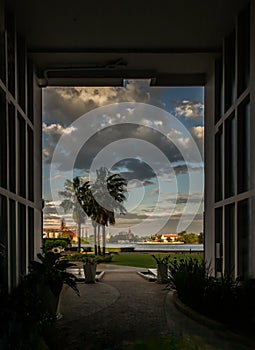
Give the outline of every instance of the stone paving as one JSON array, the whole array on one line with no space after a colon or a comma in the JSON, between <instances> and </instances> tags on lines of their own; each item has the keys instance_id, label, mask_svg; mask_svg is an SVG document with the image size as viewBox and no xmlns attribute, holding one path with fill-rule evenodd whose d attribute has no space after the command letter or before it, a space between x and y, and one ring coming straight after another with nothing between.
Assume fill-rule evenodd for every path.
<instances>
[{"instance_id":1,"label":"stone paving","mask_svg":"<svg viewBox=\"0 0 255 350\"><path fill-rule=\"evenodd\" d=\"M60 311L63 315L62 319L57 322L57 329L64 337L64 345L60 348L76 350L84 349L89 350L97 350L124 349L128 348L129 344L138 339L146 339L174 335L188 335L198 337L209 346L204 349L233 350L245 350L252 349L229 339L224 339L224 335L214 331L192 320L176 309L171 293L163 285L147 281L136 273L144 269L123 267L110 265L101 265L100 269L106 270L103 279L95 284L78 283L80 298L75 295L72 290L66 289L62 292Z\"/></svg>"}]
</instances>

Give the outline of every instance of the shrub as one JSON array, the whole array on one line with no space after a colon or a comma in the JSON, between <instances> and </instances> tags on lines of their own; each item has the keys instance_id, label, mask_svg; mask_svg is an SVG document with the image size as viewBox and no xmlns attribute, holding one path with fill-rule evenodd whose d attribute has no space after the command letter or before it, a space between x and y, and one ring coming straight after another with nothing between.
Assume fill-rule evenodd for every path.
<instances>
[{"instance_id":1,"label":"shrub","mask_svg":"<svg viewBox=\"0 0 255 350\"><path fill-rule=\"evenodd\" d=\"M152 256L155 260L157 264L160 264L169 265L170 257L170 255L159 255L157 256L153 254Z\"/></svg>"},{"instance_id":2,"label":"shrub","mask_svg":"<svg viewBox=\"0 0 255 350\"><path fill-rule=\"evenodd\" d=\"M75 253L73 254L67 255L66 258L67 260L74 261L84 262L89 259L94 261L99 264L100 263L107 262L111 262L112 260L112 256L110 255L100 256L96 256L93 254Z\"/></svg>"},{"instance_id":3,"label":"shrub","mask_svg":"<svg viewBox=\"0 0 255 350\"><path fill-rule=\"evenodd\" d=\"M209 271L204 260L199 260L190 256L189 258L177 260L176 258L171 262L169 263L170 277L170 286L174 288L177 292L180 299L185 303L191 306L198 308L201 304L201 303L207 283Z\"/></svg>"},{"instance_id":4,"label":"shrub","mask_svg":"<svg viewBox=\"0 0 255 350\"><path fill-rule=\"evenodd\" d=\"M104 256L100 256L96 257L96 260L98 264L101 263L107 263L112 261L112 255L106 255Z\"/></svg>"},{"instance_id":5,"label":"shrub","mask_svg":"<svg viewBox=\"0 0 255 350\"><path fill-rule=\"evenodd\" d=\"M231 276L226 274L222 274L221 276L216 278L214 277L207 278L207 283L205 287L203 302L201 305L204 313L216 319L221 321L228 322L233 318L233 307L236 311L237 295L236 283Z\"/></svg>"},{"instance_id":6,"label":"shrub","mask_svg":"<svg viewBox=\"0 0 255 350\"><path fill-rule=\"evenodd\" d=\"M69 238L62 238L58 239L50 238L46 238L44 239L43 240L43 249L44 253L45 253L51 250L56 247L61 247L64 249L65 249L70 246L71 243L71 239Z\"/></svg>"},{"instance_id":7,"label":"shrub","mask_svg":"<svg viewBox=\"0 0 255 350\"><path fill-rule=\"evenodd\" d=\"M237 280L236 282L230 275L223 274L219 277L210 277L210 267L208 267L204 260L199 260L195 258L189 257L190 258L177 260L176 258L169 263L170 277L170 282L169 286L176 290L180 299L187 305L208 316L234 327L247 329L255 325L255 279L251 279L241 283Z\"/></svg>"},{"instance_id":8,"label":"shrub","mask_svg":"<svg viewBox=\"0 0 255 350\"><path fill-rule=\"evenodd\" d=\"M84 258L84 255L86 254L80 253L74 253L67 255L65 258L70 261L80 261L82 262ZM95 255L90 255L93 256Z\"/></svg>"},{"instance_id":9,"label":"shrub","mask_svg":"<svg viewBox=\"0 0 255 350\"><path fill-rule=\"evenodd\" d=\"M49 252L44 255L38 254L38 257L42 262L34 261L30 264L29 274L22 277L21 282L10 294L4 295L1 292L0 305L0 349L49 349L46 344L48 339L48 335L54 324L56 317L56 308L60 292L64 283L70 286L79 295L75 280L75 276L66 272L66 268L72 265L57 254Z\"/></svg>"}]
</instances>

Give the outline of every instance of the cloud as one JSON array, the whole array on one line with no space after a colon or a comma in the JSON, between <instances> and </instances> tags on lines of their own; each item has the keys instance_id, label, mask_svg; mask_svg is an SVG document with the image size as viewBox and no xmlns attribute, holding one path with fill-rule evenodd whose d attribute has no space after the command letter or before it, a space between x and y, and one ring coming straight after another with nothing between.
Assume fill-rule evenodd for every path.
<instances>
[{"instance_id":1,"label":"cloud","mask_svg":"<svg viewBox=\"0 0 255 350\"><path fill-rule=\"evenodd\" d=\"M49 135L53 134L54 135L60 135L60 136L64 134L68 135L75 131L75 130L78 130L72 126L68 127L66 127L62 126L59 122L58 124L55 123L47 125L46 123L43 123L43 132Z\"/></svg>"},{"instance_id":2,"label":"cloud","mask_svg":"<svg viewBox=\"0 0 255 350\"><path fill-rule=\"evenodd\" d=\"M91 163L100 151L113 142L122 140L123 139L134 139L133 143L130 147L130 152L139 154L141 149L137 150L135 139L147 141L149 143L153 145L169 159L169 162L175 162L183 159L178 149L167 137L155 130L147 127L134 124L122 124L115 126L110 126L99 132L95 132L89 140L82 147L75 162L75 168L78 169L85 170L90 168ZM122 158L122 154L120 148L118 147L112 156L115 156L117 165L115 169L123 167L127 167L126 176L127 180L133 179L135 170L136 174L140 173L137 179L142 180L149 179L155 175L153 171L149 170L150 174L148 176L148 165L143 177L141 176L145 166L142 165L142 159L140 159L140 165L136 158L133 161L129 160L123 160L123 162L118 163ZM60 125L55 125L51 128L45 127L47 134L45 134L45 145L43 153L44 153L46 163L50 163L55 147L54 147L59 139L60 133L66 132L66 128ZM59 166L60 171L70 170L66 168L66 162L63 161ZM73 136L72 139L75 143L76 131L71 130ZM134 161L136 163L137 167L132 166ZM162 164L162 168L163 170L166 164ZM145 148L143 152L148 153ZM159 161L156 158L155 162ZM157 168L160 167L158 163Z\"/></svg>"},{"instance_id":3,"label":"cloud","mask_svg":"<svg viewBox=\"0 0 255 350\"><path fill-rule=\"evenodd\" d=\"M197 127L193 127L191 130L192 135L195 137L197 138L195 139L202 139L203 141L204 137L204 126L196 126Z\"/></svg>"},{"instance_id":4,"label":"cloud","mask_svg":"<svg viewBox=\"0 0 255 350\"><path fill-rule=\"evenodd\" d=\"M49 124L43 123L44 143L46 145L43 150L43 156L45 157L46 163L50 163L57 143L62 135L69 135L74 134L77 130L76 128L72 126L68 126L66 127L64 126L60 123L55 123Z\"/></svg>"},{"instance_id":5,"label":"cloud","mask_svg":"<svg viewBox=\"0 0 255 350\"><path fill-rule=\"evenodd\" d=\"M170 164L173 167L176 162L185 162L178 148L182 149L188 155L192 146L192 142L190 137L183 138L178 131L176 131L177 139L175 139L176 145L168 138L156 130L144 126L133 124L120 124L120 125L108 127L101 131L95 132L89 140L82 147L75 161L75 169L80 170L85 172L89 170L92 162L99 152L113 142L128 138L134 140L130 147L130 153L139 154L144 152L148 154L147 150L136 149L136 143L135 139L147 141L158 149L158 151L163 153L169 161L168 164L164 163L160 164L158 159L154 157L153 161L156 169L161 169L162 176L166 168ZM119 172L128 180L135 179L142 181L151 179L155 177L155 172L143 161L142 157L133 159L124 159L119 146L112 155L115 159L116 163L112 170ZM45 125L44 127L46 140L43 152L46 163L50 163L55 149L55 145L59 138L61 133L71 133L75 143L76 131L70 127L65 127L55 123L52 127ZM192 129L191 133L200 150L203 155L203 139L201 136L204 128L199 126ZM59 171L66 171L66 162L63 161L58 167ZM65 157L65 152L62 156Z\"/></svg>"},{"instance_id":6,"label":"cloud","mask_svg":"<svg viewBox=\"0 0 255 350\"><path fill-rule=\"evenodd\" d=\"M60 120L64 123L69 123L89 111L98 107L114 103L123 102L142 102L146 103L150 100L149 85L141 85L137 82L133 81L128 83L123 87L73 87L45 88L43 91L43 117L46 122L54 122ZM135 111L131 108L126 111L131 115L135 112ZM155 105L160 105L160 101L154 100Z\"/></svg>"},{"instance_id":7,"label":"cloud","mask_svg":"<svg viewBox=\"0 0 255 350\"><path fill-rule=\"evenodd\" d=\"M174 168L176 175L181 174L185 174L189 172L199 172L199 173L204 171L204 167L200 164L193 164L189 163L187 164L183 163L183 164L176 165Z\"/></svg>"},{"instance_id":8,"label":"cloud","mask_svg":"<svg viewBox=\"0 0 255 350\"><path fill-rule=\"evenodd\" d=\"M161 96L159 90L150 88L147 81L128 81L125 87L89 88L80 87L62 88L46 88L43 93L44 99L44 110L43 114L44 122L43 128L44 132L45 146L43 152L46 163L50 163L54 148L62 134L71 134L75 143L76 130L69 124L80 116L97 107L120 102L143 102L162 107ZM116 109L112 109L115 113L108 115L104 114L94 118L91 125L95 132L81 150L75 164L76 169L85 170L89 168L92 161L100 150L112 142L126 138L136 138L145 140L153 144L166 155L170 162L174 162L182 160L182 156L178 148L183 150L188 153L191 148L191 138L172 127L170 128L169 137L175 142L170 142L163 134L150 128L153 126L164 133L166 125L168 130L170 126L169 118L166 115L161 119L156 116L143 116L137 115L135 105L131 104L129 108L124 108L117 112ZM203 109L202 103L184 100L175 107L176 114L185 115L190 118ZM197 143L201 153L203 152L203 147L198 128L198 127L191 129L191 135ZM115 126L111 126L115 120L128 120L132 123L141 122L143 126L128 124ZM60 166L59 171L67 170L64 163ZM101 126L104 130L97 132ZM165 168L162 163L162 170ZM142 179L140 175L138 178Z\"/></svg>"},{"instance_id":9,"label":"cloud","mask_svg":"<svg viewBox=\"0 0 255 350\"><path fill-rule=\"evenodd\" d=\"M155 177L155 173L151 167L149 166L144 162L138 159L135 159L131 158L129 159L125 159L117 163L112 170L112 171L116 172L120 172L124 178L128 181L135 179L142 181L143 186L148 186L154 184L154 181L149 180ZM126 169L123 172L122 169Z\"/></svg>"},{"instance_id":10,"label":"cloud","mask_svg":"<svg viewBox=\"0 0 255 350\"><path fill-rule=\"evenodd\" d=\"M187 100L183 100L175 107L174 112L176 116L181 117L189 118L194 119L198 118L203 117L204 113L204 104L203 104L200 102L193 101Z\"/></svg>"}]
</instances>

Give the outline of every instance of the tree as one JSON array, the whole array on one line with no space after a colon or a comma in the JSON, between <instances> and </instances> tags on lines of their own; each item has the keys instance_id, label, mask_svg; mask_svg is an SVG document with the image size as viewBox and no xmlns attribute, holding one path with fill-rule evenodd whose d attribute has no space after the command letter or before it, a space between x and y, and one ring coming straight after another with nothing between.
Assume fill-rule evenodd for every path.
<instances>
[{"instance_id":1,"label":"tree","mask_svg":"<svg viewBox=\"0 0 255 350\"><path fill-rule=\"evenodd\" d=\"M122 203L127 198L125 197L127 181L118 174L114 174L110 175L109 171L104 167L102 167L96 171L97 177L95 183L90 185L89 181L85 183L86 189L84 189L87 193L80 202L87 215L91 218L94 229L95 253L101 254L100 241L100 232L102 232L103 244L103 255L105 255L105 228L106 226L115 224L115 213L125 214L126 210Z\"/></svg>"},{"instance_id":2,"label":"tree","mask_svg":"<svg viewBox=\"0 0 255 350\"><path fill-rule=\"evenodd\" d=\"M199 237L199 242L197 243L201 244L204 244L204 232L200 232Z\"/></svg>"},{"instance_id":3,"label":"tree","mask_svg":"<svg viewBox=\"0 0 255 350\"><path fill-rule=\"evenodd\" d=\"M85 213L80 203L80 198L84 192L83 185L82 181L77 177L76 177L71 181L67 179L65 182L64 186L65 190L63 191L59 191L59 195L66 198L61 202L60 206L64 209L65 213L72 210L73 212L73 218L76 224L77 224L78 240L78 250L80 253L81 247L81 225L85 223L86 214Z\"/></svg>"}]
</instances>

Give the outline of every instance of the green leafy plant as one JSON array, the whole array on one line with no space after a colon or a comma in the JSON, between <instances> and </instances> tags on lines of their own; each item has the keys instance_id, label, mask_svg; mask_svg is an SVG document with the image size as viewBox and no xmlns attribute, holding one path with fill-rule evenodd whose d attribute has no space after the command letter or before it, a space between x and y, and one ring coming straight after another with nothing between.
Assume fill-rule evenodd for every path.
<instances>
[{"instance_id":1,"label":"green leafy plant","mask_svg":"<svg viewBox=\"0 0 255 350\"><path fill-rule=\"evenodd\" d=\"M59 255L49 252L43 255L38 253L38 261L32 261L30 267L30 273L23 277L18 287L13 290L10 295L6 295L5 298L1 298L1 317L4 321L4 328L1 323L0 338L0 349L48 349L46 344L49 332L52 329L56 316L58 302L63 283L67 284L79 295L74 276L66 272L66 268L73 265Z\"/></svg>"},{"instance_id":2,"label":"green leafy plant","mask_svg":"<svg viewBox=\"0 0 255 350\"><path fill-rule=\"evenodd\" d=\"M190 258L177 260L176 258L169 263L170 277L170 286L177 291L179 298L185 303L191 306L197 307L199 306L204 295L205 290L207 285L207 280L209 275L210 269L206 264L204 260L199 260L192 257L188 257Z\"/></svg>"},{"instance_id":3,"label":"green leafy plant","mask_svg":"<svg viewBox=\"0 0 255 350\"><path fill-rule=\"evenodd\" d=\"M89 255L85 256L82 260L84 263L85 264L89 264L93 265L98 263L97 260L97 258L92 256L87 256Z\"/></svg>"},{"instance_id":4,"label":"green leafy plant","mask_svg":"<svg viewBox=\"0 0 255 350\"><path fill-rule=\"evenodd\" d=\"M201 304L203 307L203 312L216 319L228 322L233 318L233 309L236 305L238 296L237 293L237 287L238 283L228 274L223 274L219 277L211 277L207 278L206 283L204 294L204 297ZM214 306L217 305L217 307Z\"/></svg>"},{"instance_id":5,"label":"green leafy plant","mask_svg":"<svg viewBox=\"0 0 255 350\"><path fill-rule=\"evenodd\" d=\"M169 287L177 291L178 296L185 304L206 315L218 321L223 322L233 328L243 328L246 330L255 326L254 314L255 306L255 280L251 279L246 281L234 280L232 276L228 274L223 274L218 277L212 277L210 268L204 260L200 260L190 257L189 258L177 260L176 258L169 263L170 277Z\"/></svg>"},{"instance_id":6,"label":"green leafy plant","mask_svg":"<svg viewBox=\"0 0 255 350\"><path fill-rule=\"evenodd\" d=\"M76 261L85 262L94 261L99 264L100 263L102 263L111 262L113 257L112 256L112 255L99 256L95 256L94 254L75 253L74 254L70 254L65 257L67 260L72 261Z\"/></svg>"},{"instance_id":7,"label":"green leafy plant","mask_svg":"<svg viewBox=\"0 0 255 350\"><path fill-rule=\"evenodd\" d=\"M77 295L79 295L79 291L76 285L76 281L74 275L66 271L67 267L75 266L67 260L63 258L60 254L56 254L52 252L48 252L43 255L39 253L37 256L40 262L36 261L32 261L30 265L29 270L30 274L28 276L29 278L33 278L37 281L43 282L45 285L49 286L54 295L58 296L62 288L63 284L66 284L74 290Z\"/></svg>"},{"instance_id":8,"label":"green leafy plant","mask_svg":"<svg viewBox=\"0 0 255 350\"><path fill-rule=\"evenodd\" d=\"M53 249L53 248L60 247L63 249L66 249L71 243L71 239L69 238L53 239L55 238L45 238L43 241L43 250L45 253Z\"/></svg>"},{"instance_id":9,"label":"green leafy plant","mask_svg":"<svg viewBox=\"0 0 255 350\"><path fill-rule=\"evenodd\" d=\"M168 265L170 260L170 255L159 255L157 256L153 254L152 256L155 260L157 264L163 264Z\"/></svg>"}]
</instances>

